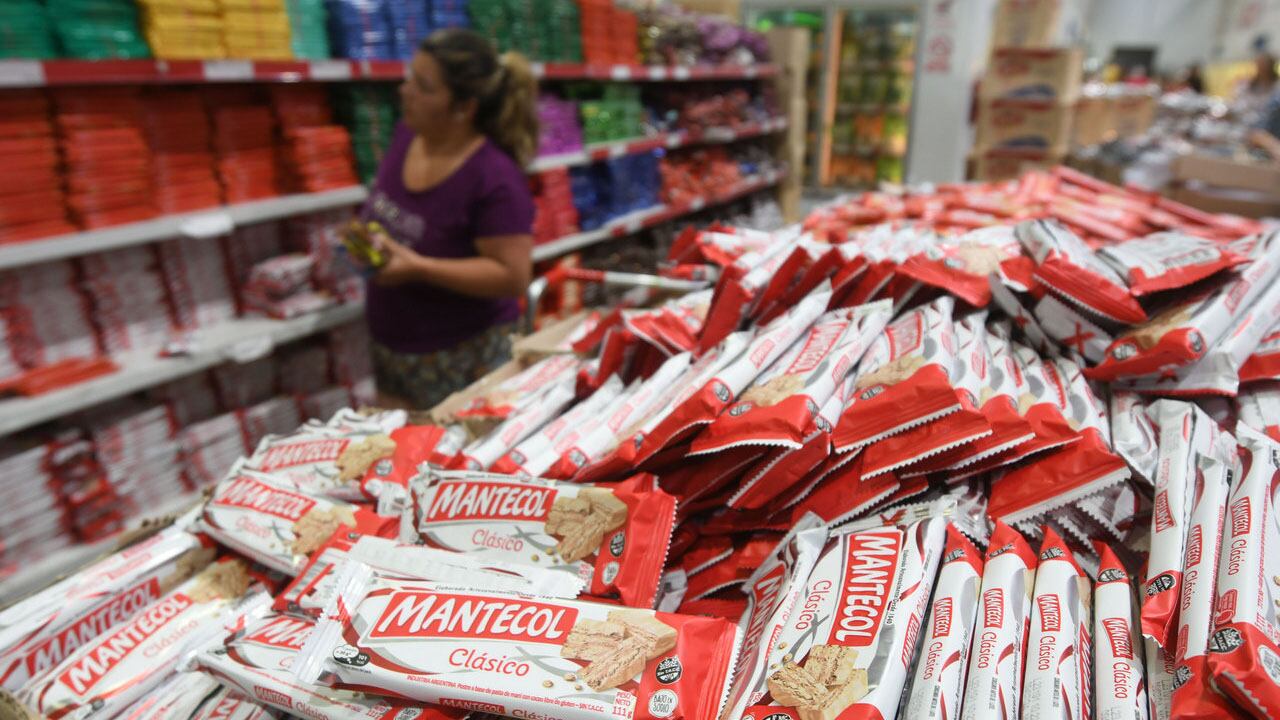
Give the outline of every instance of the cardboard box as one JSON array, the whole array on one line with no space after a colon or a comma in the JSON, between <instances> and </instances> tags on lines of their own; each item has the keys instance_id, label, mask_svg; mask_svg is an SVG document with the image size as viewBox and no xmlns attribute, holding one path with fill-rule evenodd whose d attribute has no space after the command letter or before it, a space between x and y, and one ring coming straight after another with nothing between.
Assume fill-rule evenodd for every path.
<instances>
[{"instance_id":1,"label":"cardboard box","mask_svg":"<svg viewBox=\"0 0 1280 720\"><path fill-rule=\"evenodd\" d=\"M970 158L972 179L987 182L1015 179L1027 171L1047 169L1062 163L1065 158L1065 154L1043 151L989 150L975 154Z\"/></svg>"},{"instance_id":2,"label":"cardboard box","mask_svg":"<svg viewBox=\"0 0 1280 720\"><path fill-rule=\"evenodd\" d=\"M1280 193L1280 165L1260 162L1247 157L1223 157L1200 153L1193 153L1175 158L1171 168L1175 180L1197 182L1211 186L1252 190L1268 193Z\"/></svg>"},{"instance_id":3,"label":"cardboard box","mask_svg":"<svg viewBox=\"0 0 1280 720\"><path fill-rule=\"evenodd\" d=\"M741 13L741 0L677 0L677 4L687 9L702 13L720 15L735 21L739 20Z\"/></svg>"},{"instance_id":4,"label":"cardboard box","mask_svg":"<svg viewBox=\"0 0 1280 720\"><path fill-rule=\"evenodd\" d=\"M1111 97L1112 109L1112 121L1116 136L1123 138L1134 137L1140 135L1148 130L1154 122L1158 101L1154 95L1146 94L1122 94Z\"/></svg>"},{"instance_id":5,"label":"cardboard box","mask_svg":"<svg viewBox=\"0 0 1280 720\"><path fill-rule=\"evenodd\" d=\"M1251 218L1280 217L1280 195L1261 191L1232 188L1225 188L1189 183L1185 185L1175 187L1167 193L1170 198L1207 212L1233 214Z\"/></svg>"},{"instance_id":6,"label":"cardboard box","mask_svg":"<svg viewBox=\"0 0 1280 720\"><path fill-rule=\"evenodd\" d=\"M810 29L806 28L780 27L775 27L766 32L766 39L771 53L771 62L781 68L796 69L807 72L812 53L812 37Z\"/></svg>"},{"instance_id":7,"label":"cardboard box","mask_svg":"<svg viewBox=\"0 0 1280 720\"><path fill-rule=\"evenodd\" d=\"M1087 7L1084 0L999 0L995 14L992 35L992 47L1043 48L1066 47L1083 44L1086 26Z\"/></svg>"},{"instance_id":8,"label":"cardboard box","mask_svg":"<svg viewBox=\"0 0 1280 720\"><path fill-rule=\"evenodd\" d=\"M1115 138L1114 115L1114 99L1105 94L1091 95L1086 94L1075 103L1075 115L1072 125L1072 136L1071 145L1076 146L1088 146L1100 144L1110 141Z\"/></svg>"},{"instance_id":9,"label":"cardboard box","mask_svg":"<svg viewBox=\"0 0 1280 720\"><path fill-rule=\"evenodd\" d=\"M526 367L552 355L572 353L572 349L563 347L564 341L582 324L588 313L582 310L566 318L547 323L544 327L529 335L514 337L512 343L512 354L514 359Z\"/></svg>"},{"instance_id":10,"label":"cardboard box","mask_svg":"<svg viewBox=\"0 0 1280 720\"><path fill-rule=\"evenodd\" d=\"M979 107L975 147L980 151L993 149L1044 150L1059 154L1064 154L1070 142L1074 112L1073 106L1048 102L1013 100L992 100L982 102Z\"/></svg>"},{"instance_id":11,"label":"cardboard box","mask_svg":"<svg viewBox=\"0 0 1280 720\"><path fill-rule=\"evenodd\" d=\"M525 367L515 360L511 360L499 367L462 390L454 393L428 412L432 422L443 426L459 422L454 414L465 407L472 399L484 396L503 381L518 374ZM490 420L477 423L462 423L473 439L484 434L496 426L496 422Z\"/></svg>"},{"instance_id":12,"label":"cardboard box","mask_svg":"<svg viewBox=\"0 0 1280 720\"><path fill-rule=\"evenodd\" d=\"M993 51L986 73L980 82L980 98L984 100L1009 99L1041 100L1066 104L1074 102L1080 94L1083 56L1081 49L1034 49L1000 48Z\"/></svg>"}]
</instances>

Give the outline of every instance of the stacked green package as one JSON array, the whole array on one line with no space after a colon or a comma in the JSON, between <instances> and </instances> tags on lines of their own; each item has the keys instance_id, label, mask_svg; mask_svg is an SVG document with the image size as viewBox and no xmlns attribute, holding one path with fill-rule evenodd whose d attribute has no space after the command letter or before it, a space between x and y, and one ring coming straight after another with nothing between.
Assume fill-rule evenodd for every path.
<instances>
[{"instance_id":1,"label":"stacked green package","mask_svg":"<svg viewBox=\"0 0 1280 720\"><path fill-rule=\"evenodd\" d=\"M58 57L57 49L49 19L43 5L37 0L0 0L0 58L48 59Z\"/></svg>"},{"instance_id":2,"label":"stacked green package","mask_svg":"<svg viewBox=\"0 0 1280 720\"><path fill-rule=\"evenodd\" d=\"M469 0L468 11L473 29L492 39L500 52L517 51L532 57L529 30L529 25L516 20L522 15L511 0Z\"/></svg>"},{"instance_id":3,"label":"stacked green package","mask_svg":"<svg viewBox=\"0 0 1280 720\"><path fill-rule=\"evenodd\" d=\"M538 59L548 62L578 64L582 63L582 45L579 9L577 3L572 0L535 0L526 4L532 9L533 41L533 51Z\"/></svg>"},{"instance_id":4,"label":"stacked green package","mask_svg":"<svg viewBox=\"0 0 1280 720\"><path fill-rule=\"evenodd\" d=\"M337 110L342 121L349 131L358 171L362 182L368 183L374 178L383 155L390 143L398 116L398 106L395 86L384 83L359 83L335 87Z\"/></svg>"},{"instance_id":5,"label":"stacked green package","mask_svg":"<svg viewBox=\"0 0 1280 720\"><path fill-rule=\"evenodd\" d=\"M328 59L331 55L326 20L325 0L286 0L286 8L289 21L291 37L291 47L295 58L302 59Z\"/></svg>"},{"instance_id":6,"label":"stacked green package","mask_svg":"<svg viewBox=\"0 0 1280 720\"><path fill-rule=\"evenodd\" d=\"M90 60L147 58L152 55L140 29L138 11L132 0L48 0L47 7L48 14L65 57Z\"/></svg>"}]
</instances>

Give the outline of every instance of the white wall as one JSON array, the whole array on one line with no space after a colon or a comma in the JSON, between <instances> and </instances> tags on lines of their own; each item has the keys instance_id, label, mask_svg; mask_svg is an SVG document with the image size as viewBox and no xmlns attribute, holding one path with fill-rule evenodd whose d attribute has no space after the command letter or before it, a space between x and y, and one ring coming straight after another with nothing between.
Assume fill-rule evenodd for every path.
<instances>
[{"instance_id":1,"label":"white wall","mask_svg":"<svg viewBox=\"0 0 1280 720\"><path fill-rule=\"evenodd\" d=\"M1270 36L1270 50L1274 53L1280 53L1280 0L1225 0L1221 23L1220 50L1222 60L1231 61L1248 59L1253 56L1252 43L1259 34L1266 34Z\"/></svg>"},{"instance_id":2,"label":"white wall","mask_svg":"<svg viewBox=\"0 0 1280 720\"><path fill-rule=\"evenodd\" d=\"M1224 0L1093 0L1088 25L1090 55L1105 62L1109 60L1113 49L1119 46L1153 46L1157 48L1156 65L1160 71L1178 71L1193 63L1207 63L1214 59L1215 42ZM1273 0L1273 4L1280 8L1280 0Z\"/></svg>"}]
</instances>

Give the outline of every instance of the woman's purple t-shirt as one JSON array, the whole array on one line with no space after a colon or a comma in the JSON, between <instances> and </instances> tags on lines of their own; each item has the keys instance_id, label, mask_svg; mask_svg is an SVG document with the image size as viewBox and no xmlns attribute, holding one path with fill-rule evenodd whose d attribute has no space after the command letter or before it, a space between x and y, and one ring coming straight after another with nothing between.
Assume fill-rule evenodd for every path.
<instances>
[{"instance_id":1,"label":"woman's purple t-shirt","mask_svg":"<svg viewBox=\"0 0 1280 720\"><path fill-rule=\"evenodd\" d=\"M404 186L402 168L414 133L405 125L399 125L380 167L372 191L360 214L364 220L377 220L395 240L429 257L460 258L477 256L474 239L531 233L534 209L526 178L516 163L489 139L449 177L433 188L413 193ZM394 352L427 353L449 348L495 325L514 321L518 316L518 302L515 298L489 299L471 297L419 282L384 288L371 281L367 285L366 315L373 339Z\"/></svg>"}]
</instances>

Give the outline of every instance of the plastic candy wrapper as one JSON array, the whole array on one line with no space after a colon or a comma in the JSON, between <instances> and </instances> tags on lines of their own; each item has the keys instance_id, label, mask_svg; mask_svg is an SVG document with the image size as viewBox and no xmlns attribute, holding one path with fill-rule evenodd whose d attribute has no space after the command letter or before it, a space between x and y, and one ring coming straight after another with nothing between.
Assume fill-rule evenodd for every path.
<instances>
[{"instance_id":1,"label":"plastic candy wrapper","mask_svg":"<svg viewBox=\"0 0 1280 720\"><path fill-rule=\"evenodd\" d=\"M492 470L499 473L538 476L545 472L577 439L624 391L622 380L614 375L589 396L523 440L513 449L493 464Z\"/></svg>"},{"instance_id":2,"label":"plastic candy wrapper","mask_svg":"<svg viewBox=\"0 0 1280 720\"><path fill-rule=\"evenodd\" d=\"M1216 426L1210 418L1193 405L1162 399L1151 406L1159 429L1159 458L1151 523L1150 556L1147 565L1141 614L1142 633L1155 641L1159 648L1172 656L1176 645L1178 605L1180 599L1188 528L1195 480L1197 455L1212 452L1212 432Z\"/></svg>"},{"instance_id":3,"label":"plastic candy wrapper","mask_svg":"<svg viewBox=\"0 0 1280 720\"><path fill-rule=\"evenodd\" d=\"M1000 272L1002 262L1020 256L1021 249L1011 226L993 226L973 231L952 239L945 236L939 238L938 243L913 256L901 265L898 271L907 276L950 293L977 308L987 307L991 299L991 288L987 278L991 274Z\"/></svg>"},{"instance_id":4,"label":"plastic candy wrapper","mask_svg":"<svg viewBox=\"0 0 1280 720\"><path fill-rule=\"evenodd\" d=\"M300 683L290 670L297 656L313 633L315 620L269 613L251 619L220 642L204 649L195 656L197 666L226 685L283 712L321 720L390 720L406 717L434 720L456 719L465 716L465 711L430 707L311 684Z\"/></svg>"},{"instance_id":5,"label":"plastic candy wrapper","mask_svg":"<svg viewBox=\"0 0 1280 720\"><path fill-rule=\"evenodd\" d=\"M729 621L595 603L453 589L425 582L377 578L365 565L349 563L340 582L340 590L296 660L293 669L303 682L314 683L323 675L336 678L339 687L376 691L450 708L582 720L629 714L641 720L709 718L717 715L725 697L735 663L738 631Z\"/></svg>"},{"instance_id":6,"label":"plastic candy wrapper","mask_svg":"<svg viewBox=\"0 0 1280 720\"><path fill-rule=\"evenodd\" d=\"M576 375L581 362L572 355L556 354L539 361L517 374L501 382L498 386L469 402L455 414L459 418L488 419L492 421L504 419L512 414L517 408L526 403L548 384L559 377Z\"/></svg>"},{"instance_id":7,"label":"plastic candy wrapper","mask_svg":"<svg viewBox=\"0 0 1280 720\"><path fill-rule=\"evenodd\" d=\"M219 542L270 568L291 575L296 575L306 563L309 555L320 547L341 524L366 534L383 535L394 532L396 518L385 518L351 504L306 493L262 473L234 468L232 472L215 487L198 520L198 528Z\"/></svg>"},{"instance_id":8,"label":"plastic candy wrapper","mask_svg":"<svg viewBox=\"0 0 1280 720\"><path fill-rule=\"evenodd\" d=\"M1185 287L1246 261L1219 243L1179 232L1162 232L1120 243L1105 246L1099 249L1097 255L1124 278L1132 295L1137 296Z\"/></svg>"},{"instance_id":9,"label":"plastic candy wrapper","mask_svg":"<svg viewBox=\"0 0 1280 720\"><path fill-rule=\"evenodd\" d=\"M78 648L58 665L25 685L17 695L27 706L51 719L88 716L91 710L108 716L118 713L162 683L176 667L185 651L230 630L244 613L269 601L264 593L255 593L242 600L252 580L243 562L226 559L213 564L146 607L134 619L119 625L110 633Z\"/></svg>"},{"instance_id":10,"label":"plastic candy wrapper","mask_svg":"<svg viewBox=\"0 0 1280 720\"><path fill-rule=\"evenodd\" d=\"M1078 236L1058 223L1044 220L1020 223L1016 229L1018 239L1036 264L1035 278L1061 297L1102 317L1118 323L1135 324L1147 320L1147 314L1130 293L1123 280L1114 270L1096 256Z\"/></svg>"},{"instance_id":11,"label":"plastic candy wrapper","mask_svg":"<svg viewBox=\"0 0 1280 720\"><path fill-rule=\"evenodd\" d=\"M1264 380L1280 380L1280 323L1276 323L1268 330L1258 345L1240 368L1238 378L1241 383Z\"/></svg>"},{"instance_id":12,"label":"plastic candy wrapper","mask_svg":"<svg viewBox=\"0 0 1280 720\"><path fill-rule=\"evenodd\" d=\"M123 720L269 720L276 717L275 713L239 692L224 687L208 675L192 672L180 672L171 676L163 685L136 702L116 718Z\"/></svg>"},{"instance_id":13,"label":"plastic candy wrapper","mask_svg":"<svg viewBox=\"0 0 1280 720\"><path fill-rule=\"evenodd\" d=\"M1175 654L1174 687L1171 697L1171 711L1175 717L1219 718L1233 715L1232 704L1214 689L1208 667L1207 649L1214 623L1215 586L1226 504L1230 485L1238 475L1235 437L1215 429L1211 454L1198 456L1193 495L1194 500L1188 527Z\"/></svg>"},{"instance_id":14,"label":"plastic candy wrapper","mask_svg":"<svg viewBox=\"0 0 1280 720\"><path fill-rule=\"evenodd\" d=\"M750 387L694 440L690 454L714 452L741 445L777 446L797 450L817 429L818 411L832 396L871 342L881 334L891 314L888 302L879 302L854 309L841 309L828 312L817 319L806 335L794 342L789 350L761 373Z\"/></svg>"},{"instance_id":15,"label":"plastic candy wrapper","mask_svg":"<svg viewBox=\"0 0 1280 720\"><path fill-rule=\"evenodd\" d=\"M1078 354L1091 362L1101 362L1105 357L1106 351L1113 341L1112 334L1096 323L1050 294L1046 294L1035 306L1033 311L1043 332L1062 346Z\"/></svg>"},{"instance_id":16,"label":"plastic candy wrapper","mask_svg":"<svg viewBox=\"0 0 1280 720\"><path fill-rule=\"evenodd\" d=\"M1021 704L1023 717L1059 717L1080 720L1091 718L1092 692L1091 674L1092 592L1090 579L1081 569L1063 539L1046 526L1037 564Z\"/></svg>"},{"instance_id":17,"label":"plastic candy wrapper","mask_svg":"<svg viewBox=\"0 0 1280 720\"><path fill-rule=\"evenodd\" d=\"M946 542L928 616L923 627L924 633L904 717L926 720L941 720L959 717L965 687L969 656L978 610L983 568L982 556L969 539L951 524L946 530Z\"/></svg>"},{"instance_id":18,"label":"plastic candy wrapper","mask_svg":"<svg viewBox=\"0 0 1280 720\"><path fill-rule=\"evenodd\" d=\"M127 549L111 555L81 571L6 608L0 615L0 666L3 670L2 684L5 689L15 690L121 623L132 619L147 606L175 588L213 559L215 550L207 539L176 529L162 532Z\"/></svg>"},{"instance_id":19,"label":"plastic candy wrapper","mask_svg":"<svg viewBox=\"0 0 1280 720\"><path fill-rule=\"evenodd\" d=\"M1140 395L1132 392L1113 390L1109 404L1112 447L1129 465L1136 476L1151 486L1156 476L1159 449L1157 441L1158 432L1149 414L1147 404Z\"/></svg>"},{"instance_id":20,"label":"plastic candy wrapper","mask_svg":"<svg viewBox=\"0 0 1280 720\"><path fill-rule=\"evenodd\" d=\"M723 715L727 717L741 717L748 706L759 702L761 695L759 689L769 669L767 664L774 640L784 629L808 590L808 579L817 558L827 541L827 530L816 516L809 516L796 525L746 581L743 587L747 605L739 623L742 642L733 676L733 683Z\"/></svg>"},{"instance_id":21,"label":"plastic candy wrapper","mask_svg":"<svg viewBox=\"0 0 1280 720\"><path fill-rule=\"evenodd\" d=\"M797 606L768 649L769 671L762 686L754 688L760 699L741 716L755 720L779 715L803 720L894 717L914 665L916 647L943 546L946 520L940 516L900 524L833 533L810 576L803 605Z\"/></svg>"},{"instance_id":22,"label":"plastic candy wrapper","mask_svg":"<svg viewBox=\"0 0 1280 720\"><path fill-rule=\"evenodd\" d=\"M1280 234L1275 232L1240 241L1237 245L1250 246L1249 255L1250 261L1216 289L1206 290L1187 300L1181 300L1147 322L1120 335L1108 349L1106 359L1089 371L1092 378L1103 380L1113 380L1120 377L1148 375L1169 368L1187 365L1200 359L1224 337L1232 326L1234 318L1243 313L1266 291L1273 286L1280 266Z\"/></svg>"},{"instance_id":23,"label":"plastic candy wrapper","mask_svg":"<svg viewBox=\"0 0 1280 720\"><path fill-rule=\"evenodd\" d=\"M1047 352L1053 345L1045 331L1040 325L1033 311L1011 290L1005 286L999 276L993 274L989 278L993 302L1018 328L1022 334L1024 340L1037 350Z\"/></svg>"},{"instance_id":24,"label":"plastic candy wrapper","mask_svg":"<svg viewBox=\"0 0 1280 720\"><path fill-rule=\"evenodd\" d=\"M1253 383L1237 396L1237 410L1240 422L1257 431L1262 433L1280 443L1280 384L1273 382Z\"/></svg>"},{"instance_id":25,"label":"plastic candy wrapper","mask_svg":"<svg viewBox=\"0 0 1280 720\"><path fill-rule=\"evenodd\" d=\"M454 463L455 467L477 470L486 469L522 441L556 418L573 401L575 394L574 378L561 376L544 387L527 402L510 414L495 428L485 436L476 440L461 451Z\"/></svg>"},{"instance_id":26,"label":"plastic candy wrapper","mask_svg":"<svg viewBox=\"0 0 1280 720\"><path fill-rule=\"evenodd\" d=\"M1097 718L1128 718L1143 720L1148 717L1148 703L1140 631L1135 621L1135 603L1131 578L1110 547L1104 543L1094 542L1100 558L1099 571L1093 587L1093 652L1092 675L1084 678L1087 683L1091 678L1095 689L1094 713Z\"/></svg>"},{"instance_id":27,"label":"plastic candy wrapper","mask_svg":"<svg viewBox=\"0 0 1280 720\"><path fill-rule=\"evenodd\" d=\"M698 340L698 351L703 352L712 348L740 326L758 306L762 298L762 294L773 278L780 273L783 265L790 255L793 236L778 234L764 248L743 254L726 267L715 288L711 305ZM797 268L791 268L793 274Z\"/></svg>"},{"instance_id":28,"label":"plastic candy wrapper","mask_svg":"<svg viewBox=\"0 0 1280 720\"><path fill-rule=\"evenodd\" d=\"M358 501L363 499L360 483L369 469L383 459L392 457L398 445L378 423L361 423L358 427L348 428L308 424L287 435L268 435L260 441L255 452L238 466L243 469L261 472L307 492L348 501Z\"/></svg>"},{"instance_id":29,"label":"plastic candy wrapper","mask_svg":"<svg viewBox=\"0 0 1280 720\"><path fill-rule=\"evenodd\" d=\"M985 558L977 625L974 629L961 720L1013 720L1020 717L1022 680L1038 557L1020 533L997 520Z\"/></svg>"},{"instance_id":30,"label":"plastic candy wrapper","mask_svg":"<svg viewBox=\"0 0 1280 720\"><path fill-rule=\"evenodd\" d=\"M428 463L441 467L448 466L461 450L465 440L465 433L460 426L440 427L432 425L407 425L390 432L389 436L396 446L391 455L380 459L369 466L361 480L361 489L366 497L376 501L382 497L386 488L394 486L398 492L407 491L408 480L417 473L420 464Z\"/></svg>"},{"instance_id":31,"label":"plastic candy wrapper","mask_svg":"<svg viewBox=\"0 0 1280 720\"><path fill-rule=\"evenodd\" d=\"M1213 676L1213 686L1257 718L1280 717L1280 685L1275 676L1280 650L1276 640L1276 628L1280 626L1280 612L1274 600L1280 595L1275 578L1280 576L1280 531L1275 520L1274 479L1280 470L1280 446L1245 425L1237 425L1236 436L1242 450L1240 475L1232 484L1225 514L1213 617L1214 631L1208 645L1207 667Z\"/></svg>"},{"instance_id":32,"label":"plastic candy wrapper","mask_svg":"<svg viewBox=\"0 0 1280 720\"><path fill-rule=\"evenodd\" d=\"M671 537L675 511L675 498L655 488L652 476L642 475L605 487L482 473L429 471L412 482L413 506L406 520L427 546L466 554L483 561L496 561L566 571L588 583L589 594L620 597L626 605L651 607Z\"/></svg>"}]
</instances>

